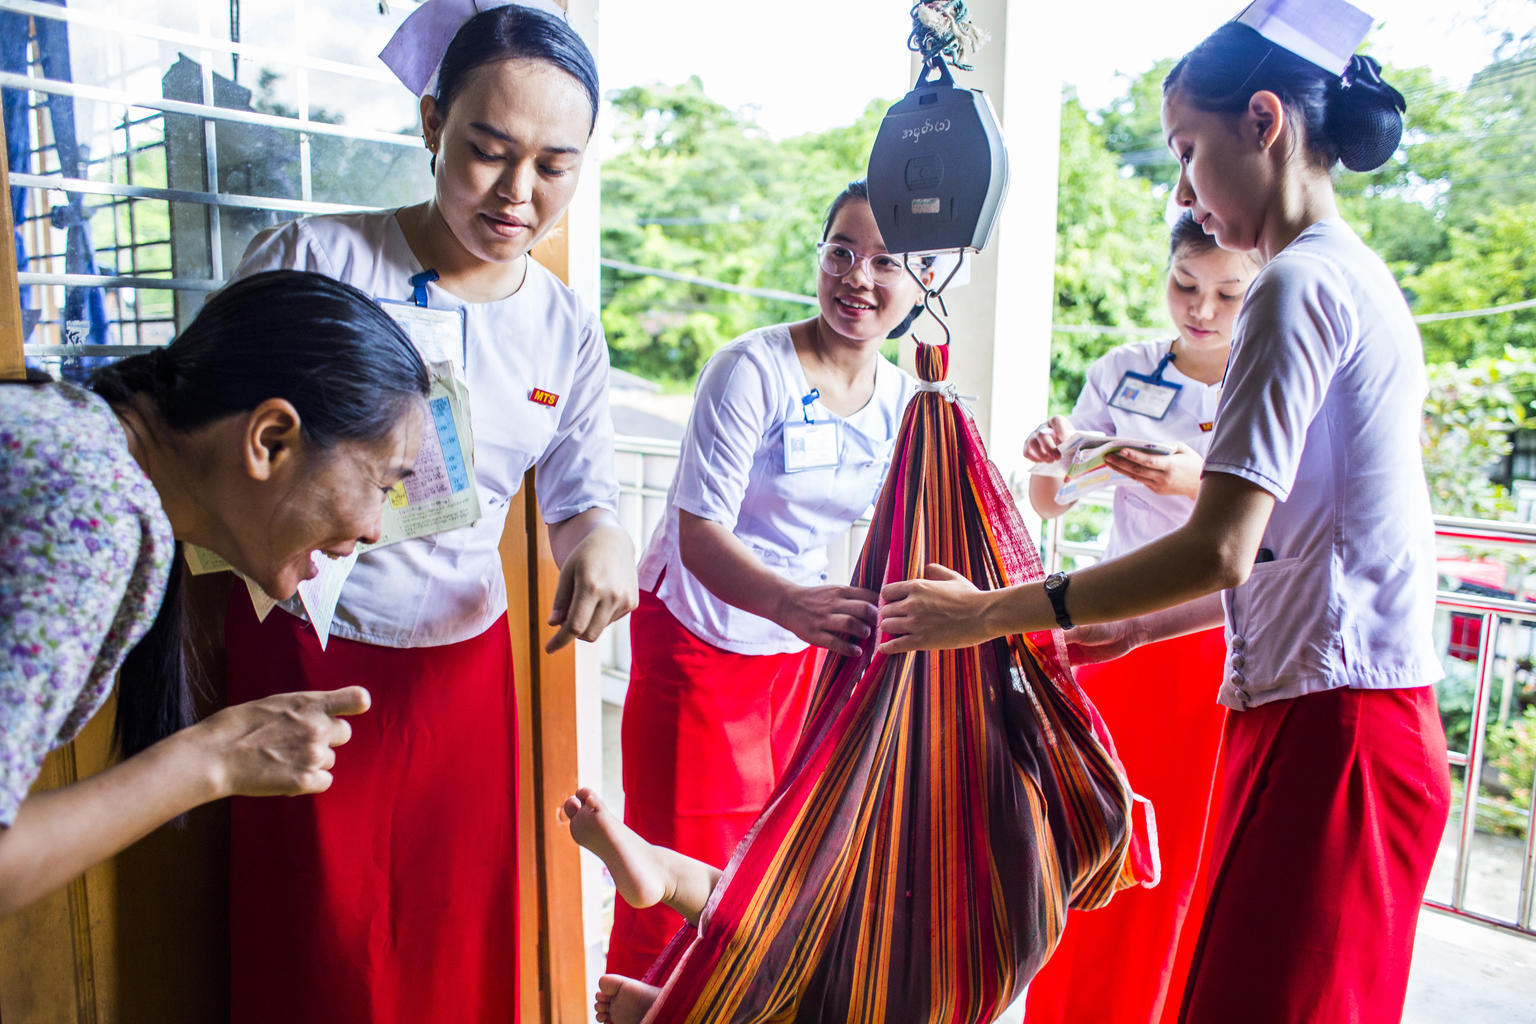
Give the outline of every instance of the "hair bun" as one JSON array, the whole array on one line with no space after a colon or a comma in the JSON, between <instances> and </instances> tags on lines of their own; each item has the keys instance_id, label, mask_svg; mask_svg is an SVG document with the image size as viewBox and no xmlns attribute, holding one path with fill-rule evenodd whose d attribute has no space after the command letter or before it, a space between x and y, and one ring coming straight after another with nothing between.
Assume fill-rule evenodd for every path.
<instances>
[{"instance_id":1,"label":"hair bun","mask_svg":"<svg viewBox=\"0 0 1536 1024\"><path fill-rule=\"evenodd\" d=\"M1328 136L1338 148L1340 161L1351 171L1370 171L1384 164L1397 149L1403 130L1402 114L1406 109L1406 103L1401 93L1381 79L1380 64L1374 58L1357 54L1352 56L1336 88L1332 90L1325 125Z\"/></svg>"}]
</instances>

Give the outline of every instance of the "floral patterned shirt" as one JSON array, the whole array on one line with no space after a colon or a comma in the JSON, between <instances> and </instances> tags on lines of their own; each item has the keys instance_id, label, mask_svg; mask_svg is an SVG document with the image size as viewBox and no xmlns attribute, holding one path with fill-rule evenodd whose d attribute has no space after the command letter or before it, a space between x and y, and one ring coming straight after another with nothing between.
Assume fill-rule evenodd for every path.
<instances>
[{"instance_id":1,"label":"floral patterned shirt","mask_svg":"<svg viewBox=\"0 0 1536 1024\"><path fill-rule=\"evenodd\" d=\"M153 623L164 594L174 545L170 527L155 489L130 454L120 422L102 398L70 384L0 383L0 825L10 826L48 751L71 740L105 701L124 656Z\"/></svg>"}]
</instances>

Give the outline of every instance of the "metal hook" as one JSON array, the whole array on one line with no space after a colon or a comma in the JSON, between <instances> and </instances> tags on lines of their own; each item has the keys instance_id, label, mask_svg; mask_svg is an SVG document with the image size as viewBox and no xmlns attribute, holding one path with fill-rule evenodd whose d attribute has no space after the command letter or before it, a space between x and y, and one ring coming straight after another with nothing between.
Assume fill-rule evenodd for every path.
<instances>
[{"instance_id":1,"label":"metal hook","mask_svg":"<svg viewBox=\"0 0 1536 1024\"><path fill-rule=\"evenodd\" d=\"M908 272L924 291L923 309L939 326L945 335L944 346L950 344L952 336L947 323L948 311L942 293L954 279L964 261L965 248L956 250L957 259L955 265L937 288L930 287L912 268L910 261L905 262ZM934 300L938 301L939 311L935 311L931 305ZM913 336L914 343L922 344L914 331Z\"/></svg>"},{"instance_id":2,"label":"metal hook","mask_svg":"<svg viewBox=\"0 0 1536 1024\"><path fill-rule=\"evenodd\" d=\"M925 311L938 325L944 334L944 345L949 345L951 341L951 333L947 323L948 312L947 306L939 292L935 291L927 291L924 298L923 305ZM932 308L931 303L935 299L939 302L939 311L937 312ZM913 338L915 343L922 344L914 331Z\"/></svg>"}]
</instances>

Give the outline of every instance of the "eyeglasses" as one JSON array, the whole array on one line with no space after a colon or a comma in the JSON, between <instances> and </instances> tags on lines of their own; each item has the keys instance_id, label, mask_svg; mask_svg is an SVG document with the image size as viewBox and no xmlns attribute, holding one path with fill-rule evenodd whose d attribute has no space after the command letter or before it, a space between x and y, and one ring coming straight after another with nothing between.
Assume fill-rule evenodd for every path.
<instances>
[{"instance_id":1,"label":"eyeglasses","mask_svg":"<svg viewBox=\"0 0 1536 1024\"><path fill-rule=\"evenodd\" d=\"M817 245L819 265L821 270L831 276L841 277L851 272L855 265L862 263L867 276L878 286L889 287L895 284L907 274L903 254L881 253L861 256L842 244L831 242L822 242Z\"/></svg>"}]
</instances>

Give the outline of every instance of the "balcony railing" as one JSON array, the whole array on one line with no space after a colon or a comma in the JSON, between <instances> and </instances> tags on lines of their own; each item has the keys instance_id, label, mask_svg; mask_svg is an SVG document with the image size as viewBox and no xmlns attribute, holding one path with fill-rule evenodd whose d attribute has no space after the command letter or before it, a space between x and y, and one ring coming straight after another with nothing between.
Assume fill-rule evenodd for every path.
<instances>
[{"instance_id":1,"label":"balcony railing","mask_svg":"<svg viewBox=\"0 0 1536 1024\"><path fill-rule=\"evenodd\" d=\"M1509 933L1536 939L1533 917L1536 889L1536 781L1510 786L1510 777L1531 776L1536 749L1536 726L1527 745L1500 756L1500 767L1490 768L1490 733L1498 729L1506 738L1521 719L1515 714L1524 676L1536 679L1536 604L1487 585L1438 590L1436 636L1449 676L1439 687L1442 718L1455 745L1450 753L1453 775L1453 810L1424 906ZM620 516L640 550L660 521L677 457L676 443L620 437L617 455L621 492ZM1462 564L1498 567L1500 558L1526 559L1536 566L1536 525L1438 517L1435 525L1442 554L1460 553ZM600 642L606 702L622 704L629 668L628 620L608 631ZM1067 540L1059 519L1043 531L1044 562L1050 567L1091 562L1103 552L1100 540ZM859 522L831 550L832 578L847 578L864 540L868 523Z\"/></svg>"}]
</instances>

